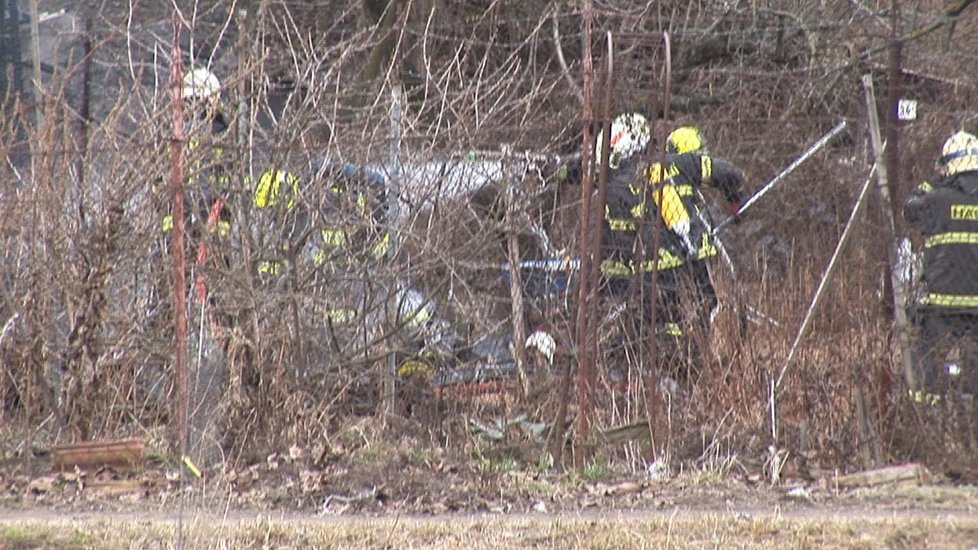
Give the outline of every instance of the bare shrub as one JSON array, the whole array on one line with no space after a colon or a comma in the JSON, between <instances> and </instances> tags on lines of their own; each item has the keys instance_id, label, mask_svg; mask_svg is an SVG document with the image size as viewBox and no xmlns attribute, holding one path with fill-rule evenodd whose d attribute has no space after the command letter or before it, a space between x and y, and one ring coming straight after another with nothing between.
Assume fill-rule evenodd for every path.
<instances>
[{"instance_id":1,"label":"bare shrub","mask_svg":"<svg viewBox=\"0 0 978 550\"><path fill-rule=\"evenodd\" d=\"M226 235L207 230L205 210L194 210L189 236L190 366L200 383L191 408L224 457L244 457L330 436L359 417L408 416L434 440L458 437L460 418L530 418L551 424L558 419L560 378L577 364L574 331L577 275L572 271L557 292L538 292L555 283L527 270L523 325L514 328L509 259L554 259L577 255L581 190L560 164L581 148L581 13L576 3L392 2L383 13L357 2L215 3L176 2L186 66L208 67L220 76L227 131L215 137L193 129L201 145L184 151L187 165L203 171L220 167L230 225ZM722 305L709 334L694 334L707 350L679 393L660 385L688 349L651 348L654 328L609 299L598 305L600 359L595 428L645 422L655 444L614 446L612 453L637 467L659 455L716 461L717 448L754 448L778 431L779 444L837 467L859 467L870 435L886 461L922 454L904 435L927 424L905 408L903 383L894 365L885 280L888 247L877 200L863 213L837 273L784 382L773 427L769 395L872 161L860 75L869 71L885 87L886 15L849 2L799 2L774 10L761 3L657 2L598 2L593 47L602 56L607 30L615 39L613 111L642 110L652 115L655 152L669 127L686 122L705 129L713 152L740 165L756 191L843 117L851 123L846 134L810 160L722 234L735 268L712 265ZM156 432L173 421L173 326L168 239L159 226L169 207L171 5L123 14L86 7L91 57L74 42L55 51L40 103L9 79L0 122L0 342L2 419L17 419L27 437L46 442ZM941 138L952 128L974 125L969 29L964 20L944 36L926 33L905 45L904 93L920 100L920 119L900 126L900 173L890 174L896 199L927 174ZM532 372L525 393L512 377L500 381L506 392L464 393L471 387L435 388L436 379L393 376L408 359L448 373L500 361ZM254 208L254 186L268 169L286 171L299 179L295 210L276 214ZM345 169L380 180L381 193L365 198L373 217L341 213L335 202ZM318 263L311 257L322 229L340 222L363 238L342 262ZM522 338L537 328L551 332L558 343L552 364L523 350ZM867 435L856 426L857 394L866 400L875 432ZM389 232L398 252L371 257L379 232ZM671 35L671 94L664 91L666 54L662 35ZM272 257L284 271L268 277L256 268Z\"/></svg>"}]
</instances>

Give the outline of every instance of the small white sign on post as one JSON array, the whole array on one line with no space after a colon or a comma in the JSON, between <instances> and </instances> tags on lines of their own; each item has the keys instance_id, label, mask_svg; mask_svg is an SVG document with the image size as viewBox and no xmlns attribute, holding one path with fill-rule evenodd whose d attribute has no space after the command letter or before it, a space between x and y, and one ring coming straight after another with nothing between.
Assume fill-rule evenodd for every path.
<instances>
[{"instance_id":1,"label":"small white sign on post","mask_svg":"<svg viewBox=\"0 0 978 550\"><path fill-rule=\"evenodd\" d=\"M905 121L912 121L917 119L917 101L909 99L899 99L897 108L898 120Z\"/></svg>"}]
</instances>

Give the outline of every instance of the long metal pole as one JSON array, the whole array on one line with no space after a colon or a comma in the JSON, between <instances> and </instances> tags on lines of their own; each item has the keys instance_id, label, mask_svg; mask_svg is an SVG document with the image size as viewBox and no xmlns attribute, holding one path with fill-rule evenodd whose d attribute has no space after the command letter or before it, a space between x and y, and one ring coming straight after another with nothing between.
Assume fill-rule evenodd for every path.
<instances>
[{"instance_id":1,"label":"long metal pole","mask_svg":"<svg viewBox=\"0 0 978 550\"><path fill-rule=\"evenodd\" d=\"M395 82L391 89L391 102L389 136L390 140L388 155L390 170L389 176L386 180L386 197L387 219L384 220L388 236L391 240L391 245L387 253L387 259L393 263L399 251L399 235L397 231L397 225L400 214L399 210L400 182L401 172L400 155L402 136L402 127L403 99L401 83ZM387 356L387 372L385 380L385 415L393 415L396 409L397 355L392 353Z\"/></svg>"},{"instance_id":2,"label":"long metal pole","mask_svg":"<svg viewBox=\"0 0 978 550\"><path fill-rule=\"evenodd\" d=\"M768 407L770 413L771 431L774 448L778 447L777 413L777 401L780 394L780 389L800 343L806 334L814 313L821 301L824 291L835 272L837 265L837 261L850 237L853 224L865 201L876 169L881 165L877 162L873 166L865 182L840 239L825 271L792 345L776 380L771 382ZM772 465L772 479L777 479L778 472L776 460Z\"/></svg>"},{"instance_id":3,"label":"long metal pole","mask_svg":"<svg viewBox=\"0 0 978 550\"><path fill-rule=\"evenodd\" d=\"M871 75L866 74L861 78L865 90L870 128L870 135L876 161L879 166L878 181L877 187L881 198L882 208L889 245L888 255L892 293L894 320L900 355L900 363L904 372L905 381L911 390L917 390L917 381L913 366L910 339L910 325L906 310L906 290L898 275L899 254L893 206L888 180L888 164L883 160L884 149L880 131L880 124Z\"/></svg>"},{"instance_id":4,"label":"long metal pole","mask_svg":"<svg viewBox=\"0 0 978 550\"><path fill-rule=\"evenodd\" d=\"M579 279L578 298L576 321L576 329L578 376L587 369L587 362L589 357L588 342L588 324L590 320L587 312L591 309L590 276L591 264L600 260L591 256L590 242L595 231L591 220L594 166L592 130L594 124L593 103L593 62L591 44L593 24L593 8L591 0L584 0L584 22L583 89L584 99L582 120L583 126L581 164L583 175L580 220L579 250L582 268Z\"/></svg>"},{"instance_id":5,"label":"long metal pole","mask_svg":"<svg viewBox=\"0 0 978 550\"><path fill-rule=\"evenodd\" d=\"M526 326L523 297L523 286L521 272L518 268L510 270L509 288L511 300L511 320L513 340L516 344L512 350L518 376L521 401L525 400L529 390L524 349L523 344L526 340ZM506 245L509 265L518 265L521 255L518 236L514 228L518 225L517 196L517 176L513 167L512 159L503 163L505 178L505 205Z\"/></svg>"},{"instance_id":6,"label":"long metal pole","mask_svg":"<svg viewBox=\"0 0 978 550\"><path fill-rule=\"evenodd\" d=\"M814 312L817 308L824 294L825 289L835 272L840 255L848 241L856 218L865 203L867 192L876 171L881 163L875 163L869 173L841 237L819 284L802 324L790 349L771 393L771 400L775 400L796 352L799 344L806 333Z\"/></svg>"},{"instance_id":7,"label":"long metal pole","mask_svg":"<svg viewBox=\"0 0 978 550\"><path fill-rule=\"evenodd\" d=\"M596 319L597 291L599 283L603 231L600 228L598 220L602 218L606 201L610 147L602 147L602 157L594 160L598 162L598 185L597 194L589 212L592 240L589 244L589 254L588 271L580 273L582 278L588 277L587 295L581 302L578 313L580 322L582 312L585 321L578 384L578 447L579 467L584 465L584 459L589 458L591 440L594 392L596 385L596 363L597 331L598 323ZM613 80L613 41L610 31L607 35L606 64L603 81L604 93L602 100L601 125L601 139L610 144L610 126Z\"/></svg>"},{"instance_id":8,"label":"long metal pole","mask_svg":"<svg viewBox=\"0 0 978 550\"><path fill-rule=\"evenodd\" d=\"M753 204L816 152L823 147L834 137L846 127L847 122L843 120L831 130L811 146L800 156L753 195L743 204L736 214L724 220L713 229L713 234L716 234L726 227L735 219L741 215Z\"/></svg>"},{"instance_id":9,"label":"long metal pole","mask_svg":"<svg viewBox=\"0 0 978 550\"><path fill-rule=\"evenodd\" d=\"M591 229L590 225L591 195L593 190L592 171L592 86L593 63L591 56L591 39L593 24L593 10L591 0L583 0L583 24L582 39L583 93L581 169L582 173L582 196L579 218L579 241L578 245L581 269L579 279L578 300L575 324L575 338L578 362L582 361L587 322L585 301L588 294L589 279L586 275L589 271L588 243L590 239ZM573 367L572 362L567 362L559 391L558 408L555 420L551 443L551 453L558 464L562 462L566 424L567 403L570 398L570 389Z\"/></svg>"},{"instance_id":10,"label":"long metal pole","mask_svg":"<svg viewBox=\"0 0 978 550\"><path fill-rule=\"evenodd\" d=\"M888 296L893 299L894 309L893 313L901 349L906 382L912 389L916 389L916 378L914 374L910 352L910 332L906 313L903 309L905 302L893 295L898 292L905 294L906 289L897 290L895 286L900 282L895 271L898 261L896 223L896 204L891 199L892 190L902 188L901 180L903 175L900 160L900 136L898 116L898 106L902 83L902 42L900 38L902 32L901 23L902 18L901 5L898 0L891 0L891 14L887 100L886 149L887 177L885 181L880 181L879 191L883 200L890 232L889 240L892 244L890 251L891 280ZM881 407L887 407L889 402L889 393L892 388L892 376L889 369L880 369L877 387L877 401Z\"/></svg>"},{"instance_id":11,"label":"long metal pole","mask_svg":"<svg viewBox=\"0 0 978 550\"><path fill-rule=\"evenodd\" d=\"M30 0L30 30L33 82L33 87L35 120L38 127L42 125L43 117L42 113L43 95L39 37L39 17L37 0Z\"/></svg>"}]
</instances>

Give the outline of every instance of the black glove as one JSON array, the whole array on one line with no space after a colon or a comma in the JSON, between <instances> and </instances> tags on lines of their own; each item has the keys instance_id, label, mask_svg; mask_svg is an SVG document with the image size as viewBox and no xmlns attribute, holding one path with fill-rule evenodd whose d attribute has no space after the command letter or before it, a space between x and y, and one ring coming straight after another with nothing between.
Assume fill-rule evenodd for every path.
<instances>
[{"instance_id":1,"label":"black glove","mask_svg":"<svg viewBox=\"0 0 978 550\"><path fill-rule=\"evenodd\" d=\"M742 206L740 201L735 200L728 202L728 212L732 219L732 223L736 224L740 224L741 218L739 212Z\"/></svg>"}]
</instances>

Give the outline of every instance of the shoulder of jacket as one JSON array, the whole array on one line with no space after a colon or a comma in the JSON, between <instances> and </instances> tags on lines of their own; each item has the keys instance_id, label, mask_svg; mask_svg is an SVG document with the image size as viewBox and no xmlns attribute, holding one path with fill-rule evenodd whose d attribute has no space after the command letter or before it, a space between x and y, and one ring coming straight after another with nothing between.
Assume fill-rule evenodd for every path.
<instances>
[{"instance_id":1,"label":"shoulder of jacket","mask_svg":"<svg viewBox=\"0 0 978 550\"><path fill-rule=\"evenodd\" d=\"M971 171L958 174L955 177L955 187L959 189L963 192L972 195L978 194L978 171Z\"/></svg>"},{"instance_id":2,"label":"shoulder of jacket","mask_svg":"<svg viewBox=\"0 0 978 550\"><path fill-rule=\"evenodd\" d=\"M978 181L978 171L970 171L966 172L962 172L952 177L959 181L969 182L973 182Z\"/></svg>"}]
</instances>

